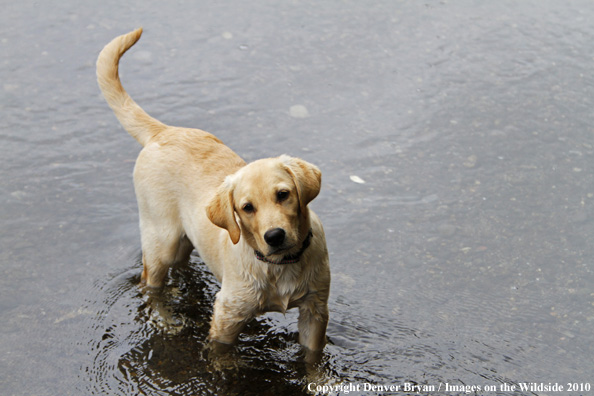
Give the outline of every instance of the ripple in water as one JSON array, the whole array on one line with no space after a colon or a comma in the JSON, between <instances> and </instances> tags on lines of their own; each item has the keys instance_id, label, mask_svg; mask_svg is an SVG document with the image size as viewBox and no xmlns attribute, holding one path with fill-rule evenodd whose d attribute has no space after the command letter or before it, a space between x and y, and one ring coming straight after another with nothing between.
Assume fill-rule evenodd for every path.
<instances>
[{"instance_id":1,"label":"ripple in water","mask_svg":"<svg viewBox=\"0 0 594 396\"><path fill-rule=\"evenodd\" d=\"M96 284L86 309L98 313L89 325L89 363L82 366L86 394L139 394L156 395L223 394L227 395L242 394L305 394L307 368L300 361L300 351L296 331L296 316L291 313L284 317L264 316L250 323L242 334L235 350L227 356L215 360L209 359L206 344L214 298L219 288L217 282L197 257L193 256L189 267L171 269L168 284L159 296L143 294L139 287L140 261L133 267L111 276L109 280Z\"/></svg>"}]
</instances>

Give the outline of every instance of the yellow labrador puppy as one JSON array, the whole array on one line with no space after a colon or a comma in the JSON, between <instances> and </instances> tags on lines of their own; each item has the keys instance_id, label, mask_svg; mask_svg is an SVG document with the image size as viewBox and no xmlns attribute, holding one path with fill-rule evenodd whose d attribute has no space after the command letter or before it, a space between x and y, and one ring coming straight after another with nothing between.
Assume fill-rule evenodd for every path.
<instances>
[{"instance_id":1,"label":"yellow labrador puppy","mask_svg":"<svg viewBox=\"0 0 594 396\"><path fill-rule=\"evenodd\" d=\"M105 98L124 128L144 147L138 157L134 171L134 183L139 209L143 262L142 282L148 287L162 287L168 270L173 264L187 261L193 248L197 249L201 257L221 283L221 290L217 293L209 337L216 349L233 344L245 324L254 317L268 311L284 311L293 307L299 307L299 340L310 356L316 357L324 347L328 315L328 302L330 283L329 260L322 223L307 206L320 192L321 174L318 168L303 160L283 155L246 164L241 158L214 136L201 130L168 126L150 116L134 102L121 85L118 72L119 59L141 36L142 28L114 39L101 52L97 61L98 82Z\"/></svg>"}]
</instances>

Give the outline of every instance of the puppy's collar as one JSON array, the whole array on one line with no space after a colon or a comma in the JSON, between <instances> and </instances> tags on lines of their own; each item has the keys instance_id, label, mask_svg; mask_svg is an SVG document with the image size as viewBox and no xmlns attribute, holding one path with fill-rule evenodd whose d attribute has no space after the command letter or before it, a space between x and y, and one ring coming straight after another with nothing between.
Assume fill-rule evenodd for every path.
<instances>
[{"instance_id":1,"label":"puppy's collar","mask_svg":"<svg viewBox=\"0 0 594 396\"><path fill-rule=\"evenodd\" d=\"M311 238L313 237L313 233L311 229L310 229L307 236L303 242L302 247L297 253L290 255L284 256L282 260L278 261L273 261L266 258L263 253L257 250L254 251L257 259L266 263L271 264L283 265L290 264L294 264L299 262L302 255L309 246L311 242Z\"/></svg>"}]
</instances>

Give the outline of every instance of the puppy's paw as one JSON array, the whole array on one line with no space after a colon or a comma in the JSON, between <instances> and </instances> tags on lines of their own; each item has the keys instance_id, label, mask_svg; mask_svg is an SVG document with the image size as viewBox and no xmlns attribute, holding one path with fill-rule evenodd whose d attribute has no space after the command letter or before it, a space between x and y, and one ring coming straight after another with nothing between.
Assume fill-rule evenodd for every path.
<instances>
[{"instance_id":1,"label":"puppy's paw","mask_svg":"<svg viewBox=\"0 0 594 396\"><path fill-rule=\"evenodd\" d=\"M186 318L174 312L174 311L168 303L168 298L163 294L161 290L145 289L144 292L143 298L145 302L141 308L149 323L150 323L160 331L168 335L177 335L182 331L186 324Z\"/></svg>"},{"instance_id":2,"label":"puppy's paw","mask_svg":"<svg viewBox=\"0 0 594 396\"><path fill-rule=\"evenodd\" d=\"M212 340L210 340L205 347L208 357L210 367L214 371L220 372L237 371L243 365L240 358L235 352L234 344L227 344Z\"/></svg>"}]
</instances>

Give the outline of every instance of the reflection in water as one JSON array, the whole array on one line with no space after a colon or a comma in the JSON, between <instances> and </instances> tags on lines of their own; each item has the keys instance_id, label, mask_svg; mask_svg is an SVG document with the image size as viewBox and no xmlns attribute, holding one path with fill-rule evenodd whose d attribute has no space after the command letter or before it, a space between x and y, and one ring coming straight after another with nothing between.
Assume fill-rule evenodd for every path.
<instances>
[{"instance_id":1,"label":"reflection in water","mask_svg":"<svg viewBox=\"0 0 594 396\"><path fill-rule=\"evenodd\" d=\"M306 373L305 365L299 362L299 346L294 332L266 317L254 321L246 327L235 350L228 355L217 359L208 358L206 342L214 297L218 289L215 279L194 255L189 267L172 269L167 285L160 295L143 295L139 288L139 266L120 273L104 284L96 286L95 294L103 297L103 301L90 301L87 310L100 309L97 318L91 326L96 335L93 339L101 341L92 344L91 353L95 356L91 365L83 370L89 382L88 390L95 393L154 394L165 392L172 395L207 394L246 394L246 389L251 394L301 394ZM263 383L262 378L271 379Z\"/></svg>"}]
</instances>

